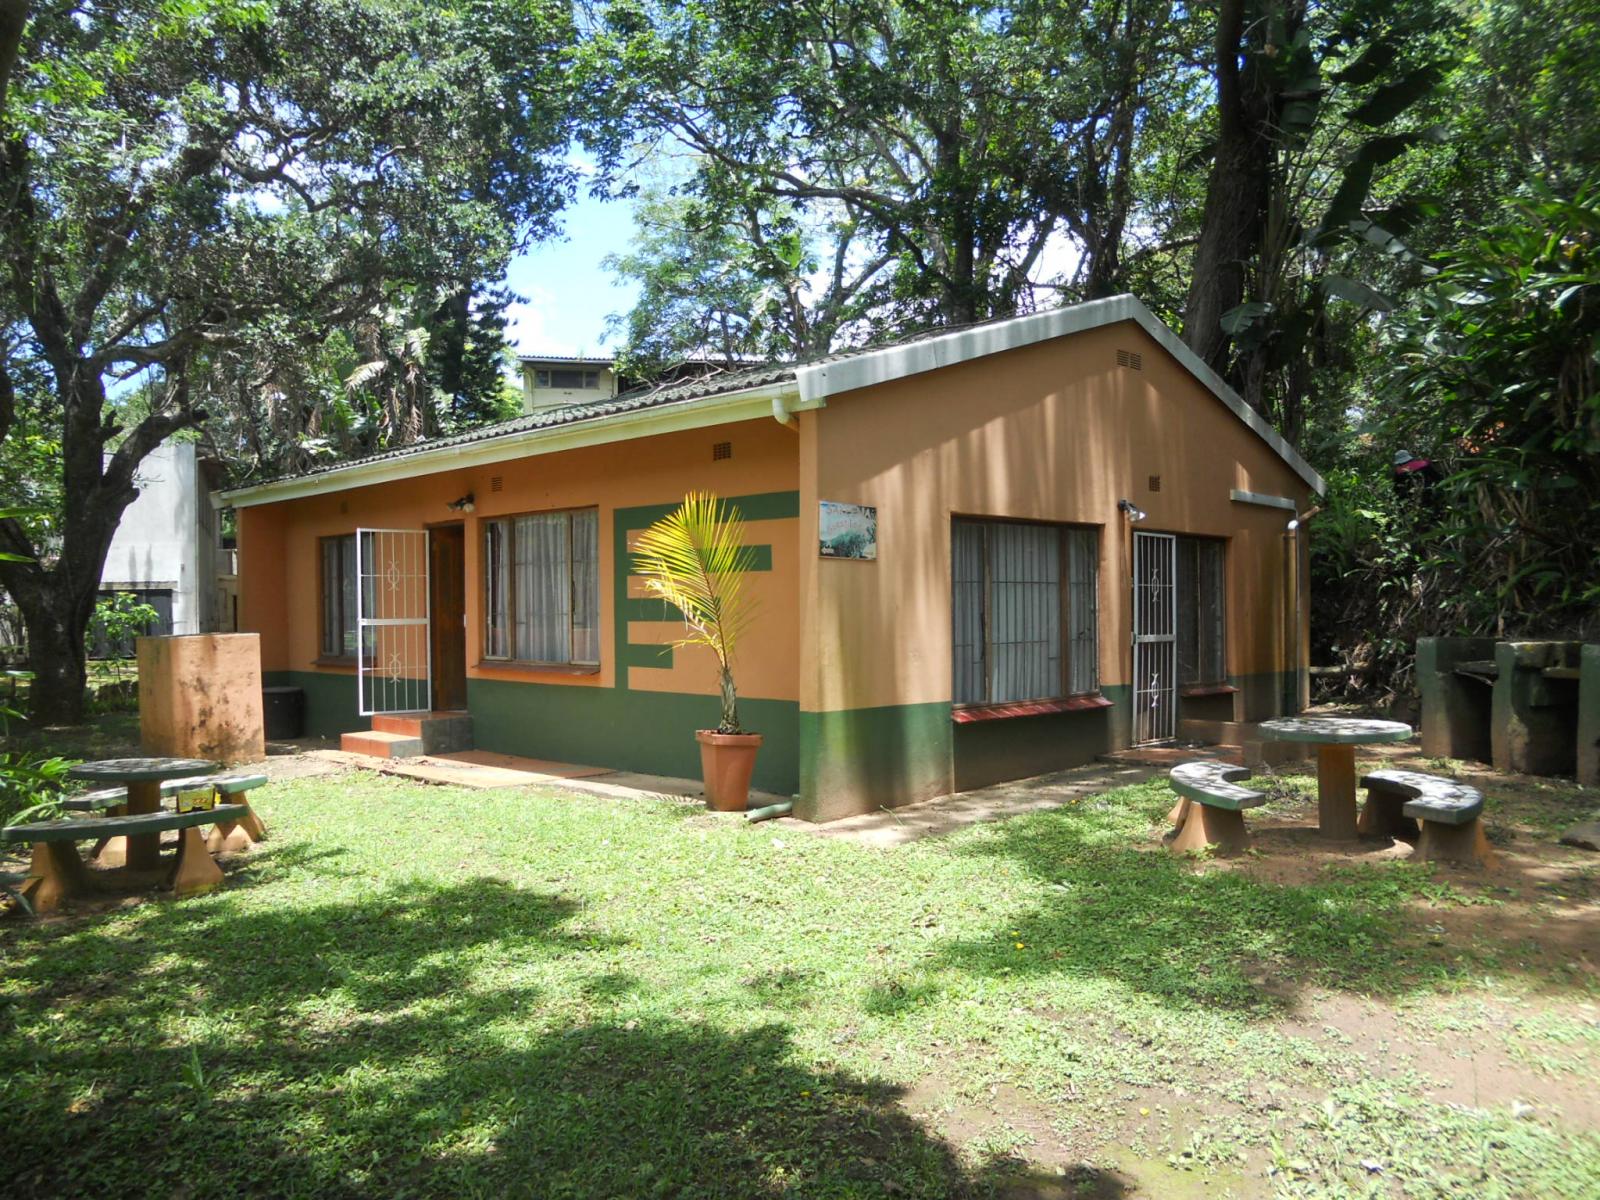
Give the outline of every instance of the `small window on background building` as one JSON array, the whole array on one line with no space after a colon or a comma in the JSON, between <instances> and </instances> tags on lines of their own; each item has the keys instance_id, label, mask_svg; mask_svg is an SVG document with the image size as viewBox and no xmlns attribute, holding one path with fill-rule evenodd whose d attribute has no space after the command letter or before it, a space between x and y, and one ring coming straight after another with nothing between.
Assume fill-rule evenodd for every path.
<instances>
[{"instance_id":1,"label":"small window on background building","mask_svg":"<svg viewBox=\"0 0 1600 1200\"><path fill-rule=\"evenodd\" d=\"M552 664L596 665L599 661L599 585L598 510L579 509L503 518L484 522L485 602L485 658Z\"/></svg>"},{"instance_id":2,"label":"small window on background building","mask_svg":"<svg viewBox=\"0 0 1600 1200\"><path fill-rule=\"evenodd\" d=\"M357 585L356 540L354 533L320 539L321 569L321 635L319 653L322 658L352 658L356 655L357 633L356 589Z\"/></svg>"},{"instance_id":3,"label":"small window on background building","mask_svg":"<svg viewBox=\"0 0 1600 1200\"><path fill-rule=\"evenodd\" d=\"M954 699L956 704L981 704L1053 699L1093 692L1097 687L1097 593L1098 531L1087 527L958 519L953 522L953 599Z\"/></svg>"},{"instance_id":4,"label":"small window on background building","mask_svg":"<svg viewBox=\"0 0 1600 1200\"><path fill-rule=\"evenodd\" d=\"M1178 537L1177 542L1177 637L1178 683L1182 685L1213 685L1226 683L1225 642L1225 542L1217 539Z\"/></svg>"}]
</instances>

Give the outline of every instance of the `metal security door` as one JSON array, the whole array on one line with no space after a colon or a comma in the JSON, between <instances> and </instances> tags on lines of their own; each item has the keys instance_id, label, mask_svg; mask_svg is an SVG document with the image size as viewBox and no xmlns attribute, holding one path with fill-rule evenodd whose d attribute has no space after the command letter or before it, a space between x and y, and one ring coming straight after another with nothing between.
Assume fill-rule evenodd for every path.
<instances>
[{"instance_id":1,"label":"metal security door","mask_svg":"<svg viewBox=\"0 0 1600 1200\"><path fill-rule=\"evenodd\" d=\"M1134 744L1142 744L1171 740L1176 737L1176 536L1169 534L1135 532L1133 547L1133 672Z\"/></svg>"},{"instance_id":2,"label":"metal security door","mask_svg":"<svg viewBox=\"0 0 1600 1200\"><path fill-rule=\"evenodd\" d=\"M428 564L428 535L426 530L357 529L357 614L359 709L361 715L427 711L431 706L430 602Z\"/></svg>"}]
</instances>

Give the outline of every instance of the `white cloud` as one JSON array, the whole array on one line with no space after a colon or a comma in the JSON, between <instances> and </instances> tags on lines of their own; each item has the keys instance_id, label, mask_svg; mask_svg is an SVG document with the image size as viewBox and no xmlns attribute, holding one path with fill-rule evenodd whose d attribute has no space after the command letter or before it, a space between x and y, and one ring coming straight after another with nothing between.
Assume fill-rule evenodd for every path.
<instances>
[{"instance_id":1,"label":"white cloud","mask_svg":"<svg viewBox=\"0 0 1600 1200\"><path fill-rule=\"evenodd\" d=\"M527 301L512 302L506 309L507 337L514 352L520 354L577 355L580 349L576 344L555 338L548 332L552 314L558 310L559 299L547 289L536 287L527 290Z\"/></svg>"}]
</instances>

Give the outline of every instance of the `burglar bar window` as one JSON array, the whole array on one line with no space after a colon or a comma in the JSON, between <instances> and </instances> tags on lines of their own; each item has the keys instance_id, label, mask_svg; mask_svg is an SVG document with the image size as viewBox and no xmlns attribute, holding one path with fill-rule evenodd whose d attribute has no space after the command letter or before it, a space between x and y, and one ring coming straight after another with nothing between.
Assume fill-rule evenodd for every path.
<instances>
[{"instance_id":1,"label":"burglar bar window","mask_svg":"<svg viewBox=\"0 0 1600 1200\"><path fill-rule=\"evenodd\" d=\"M1178 681L1179 685L1218 685L1226 682L1225 649L1225 606L1224 541L1216 539L1181 537L1177 539L1177 635Z\"/></svg>"},{"instance_id":2,"label":"burglar bar window","mask_svg":"<svg viewBox=\"0 0 1600 1200\"><path fill-rule=\"evenodd\" d=\"M486 608L484 658L543 664L596 665L599 661L598 510L580 509L527 515L484 521L485 602Z\"/></svg>"},{"instance_id":3,"label":"burglar bar window","mask_svg":"<svg viewBox=\"0 0 1600 1200\"><path fill-rule=\"evenodd\" d=\"M1098 533L1094 529L1059 525L958 519L953 522L953 596L954 699L956 704L983 704L1052 699L1092 692L1097 689L1097 585Z\"/></svg>"}]
</instances>

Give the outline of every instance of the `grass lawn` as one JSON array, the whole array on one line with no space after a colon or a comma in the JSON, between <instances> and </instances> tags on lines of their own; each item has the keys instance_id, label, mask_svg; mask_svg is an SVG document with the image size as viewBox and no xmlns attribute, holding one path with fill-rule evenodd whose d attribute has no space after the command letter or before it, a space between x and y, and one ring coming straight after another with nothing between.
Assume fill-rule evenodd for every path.
<instances>
[{"instance_id":1,"label":"grass lawn","mask_svg":"<svg viewBox=\"0 0 1600 1200\"><path fill-rule=\"evenodd\" d=\"M272 839L232 865L225 891L180 903L157 899L63 919L0 925L0 1094L6 1117L0 1191L10 1195L616 1197L1600 1196L1593 1082L1600 1059L1600 990L1594 968L1600 885L1592 868L1561 876L1557 892L1512 869L1482 879L1393 861L1336 865L1276 880L1264 858L1230 866L1175 861L1153 842L1172 797L1163 784L1124 788L1077 804L887 851L822 838L785 823L750 826L679 805L525 790L488 792L421 786L360 772L279 783L257 794Z\"/></svg>"}]
</instances>

